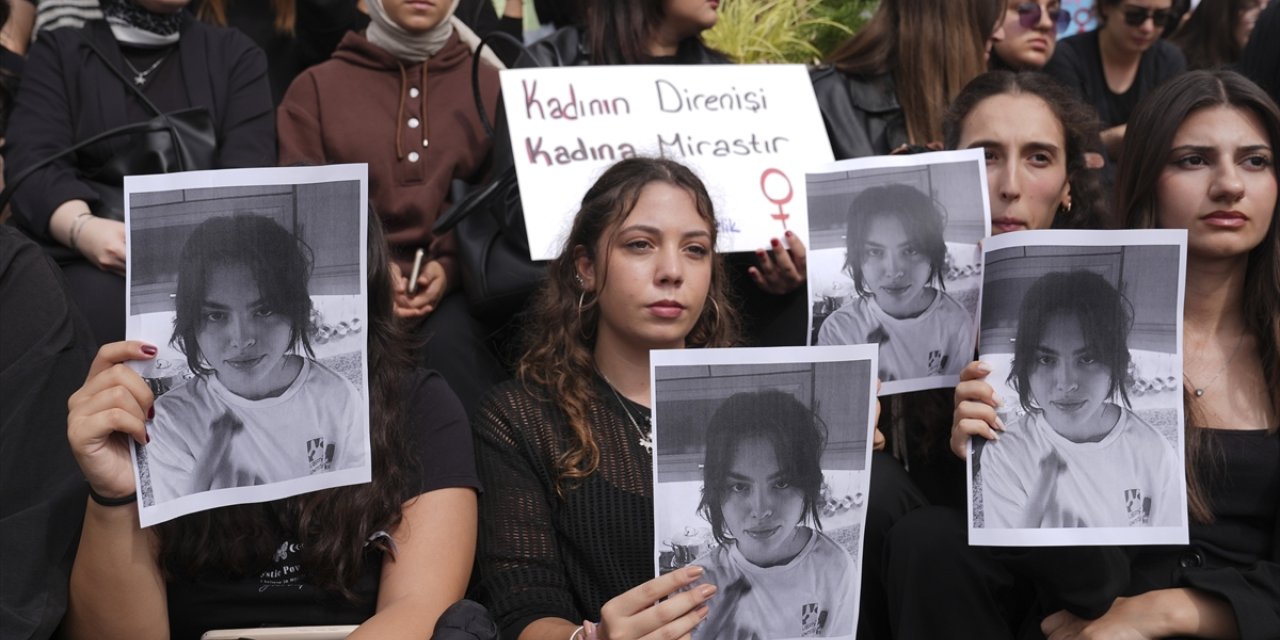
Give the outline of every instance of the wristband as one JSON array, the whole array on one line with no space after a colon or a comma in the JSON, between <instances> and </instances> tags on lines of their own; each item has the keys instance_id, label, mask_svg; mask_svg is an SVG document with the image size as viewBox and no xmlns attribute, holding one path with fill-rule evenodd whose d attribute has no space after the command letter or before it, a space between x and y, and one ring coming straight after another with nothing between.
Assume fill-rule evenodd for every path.
<instances>
[{"instance_id":1,"label":"wristband","mask_svg":"<svg viewBox=\"0 0 1280 640\"><path fill-rule=\"evenodd\" d=\"M134 503L138 500L136 491L128 495L116 498L111 498L100 495L89 484L88 492L91 499L100 506L109 507L114 507L123 506Z\"/></svg>"},{"instance_id":2,"label":"wristband","mask_svg":"<svg viewBox=\"0 0 1280 640\"><path fill-rule=\"evenodd\" d=\"M69 247L79 251L77 244L80 233L83 227L90 220L88 220L93 214L89 211L84 211L77 215L72 224L69 235Z\"/></svg>"},{"instance_id":3,"label":"wristband","mask_svg":"<svg viewBox=\"0 0 1280 640\"><path fill-rule=\"evenodd\" d=\"M578 640L580 635L584 630L584 625L580 625L570 634L569 640Z\"/></svg>"}]
</instances>

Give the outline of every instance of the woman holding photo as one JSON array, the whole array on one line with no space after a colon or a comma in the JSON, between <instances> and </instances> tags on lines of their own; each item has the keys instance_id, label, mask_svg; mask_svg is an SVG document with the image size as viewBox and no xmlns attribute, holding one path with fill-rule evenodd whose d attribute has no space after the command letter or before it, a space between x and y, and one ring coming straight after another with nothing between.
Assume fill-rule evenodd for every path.
<instances>
[{"instance_id":1,"label":"woman holding photo","mask_svg":"<svg viewBox=\"0 0 1280 640\"><path fill-rule=\"evenodd\" d=\"M889 571L915 564L933 567L935 579L926 584L904 577L898 609L904 638L928 637L941 630L971 629L973 638L1012 637L1007 618L1011 596L1029 575L1044 577L1034 602L1022 597L1023 610L1012 617L1028 616L1051 640L1125 633L1129 637L1207 637L1272 638L1280 622L1280 398L1280 232L1277 228L1277 178L1274 153L1280 145L1280 109L1255 85L1235 73L1198 71L1176 78L1153 93L1133 115L1133 134L1148 143L1126 147L1118 176L1117 202L1131 228L1186 228L1189 234L1184 323L1184 393L1190 545L1160 547L1055 549L1055 556L1003 549L1000 556L963 545L963 517L951 521L961 544L941 544L939 514L919 512L893 532ZM977 361L966 368L957 391L952 447L962 457L972 435L994 440L1002 428L994 412L1000 401L984 378L991 369ZM927 610L929 620L916 620L911 615Z\"/></svg>"},{"instance_id":2,"label":"woman holding photo","mask_svg":"<svg viewBox=\"0 0 1280 640\"><path fill-rule=\"evenodd\" d=\"M528 329L529 345L518 365L517 378L494 389L473 421L480 473L487 490L481 501L481 518L486 524L479 541L479 590L505 638L524 640L565 640L583 633L579 627L598 620L597 638L615 640L658 634L673 638L685 636L707 615L715 584L672 595L704 574L692 565L653 580L653 507L649 351L653 349L735 346L739 319L728 298L725 268L715 249L717 229L713 207L701 181L685 167L670 160L637 158L613 164L585 195L561 255L549 263L547 283L534 300Z\"/></svg>"},{"instance_id":3,"label":"woman holding photo","mask_svg":"<svg viewBox=\"0 0 1280 640\"><path fill-rule=\"evenodd\" d=\"M260 504L231 506L184 516L149 529L140 529L129 446L149 442L146 421L157 410L149 386L124 362L155 358L156 347L135 341L108 344L99 351L84 385L69 400L68 433L71 449L91 488L71 577L68 614L61 627L69 638L193 638L210 629L269 626L360 625L350 638L428 638L441 612L463 596L471 570L476 528L476 477L466 416L439 374L412 368L401 327L394 319L389 256L376 219L369 223L369 328L370 438L373 462L372 483L330 489Z\"/></svg>"}]
</instances>

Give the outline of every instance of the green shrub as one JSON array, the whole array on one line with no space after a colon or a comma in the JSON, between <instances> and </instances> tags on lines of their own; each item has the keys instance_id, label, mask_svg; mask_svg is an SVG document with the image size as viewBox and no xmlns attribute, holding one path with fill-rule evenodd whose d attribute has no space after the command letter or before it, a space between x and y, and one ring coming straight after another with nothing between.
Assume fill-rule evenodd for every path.
<instances>
[{"instance_id":1,"label":"green shrub","mask_svg":"<svg viewBox=\"0 0 1280 640\"><path fill-rule=\"evenodd\" d=\"M718 24L704 35L708 45L724 53L739 63L811 63L819 60L865 23L879 0L722 0Z\"/></svg>"}]
</instances>

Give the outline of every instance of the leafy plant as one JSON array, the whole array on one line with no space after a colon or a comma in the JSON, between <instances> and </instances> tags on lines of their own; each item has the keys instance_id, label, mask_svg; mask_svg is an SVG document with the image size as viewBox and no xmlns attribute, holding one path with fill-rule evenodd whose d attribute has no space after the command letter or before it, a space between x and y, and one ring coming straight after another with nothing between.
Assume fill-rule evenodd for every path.
<instances>
[{"instance_id":1,"label":"leafy plant","mask_svg":"<svg viewBox=\"0 0 1280 640\"><path fill-rule=\"evenodd\" d=\"M722 0L717 25L705 34L707 44L741 63L811 63L820 59L864 23L876 6L879 0Z\"/></svg>"}]
</instances>

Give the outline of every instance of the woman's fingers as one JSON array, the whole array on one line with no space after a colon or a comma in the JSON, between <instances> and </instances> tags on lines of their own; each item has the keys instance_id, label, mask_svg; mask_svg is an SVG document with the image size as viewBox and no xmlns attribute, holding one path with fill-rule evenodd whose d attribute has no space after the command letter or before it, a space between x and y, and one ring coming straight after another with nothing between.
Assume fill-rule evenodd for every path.
<instances>
[{"instance_id":1,"label":"woman's fingers","mask_svg":"<svg viewBox=\"0 0 1280 640\"><path fill-rule=\"evenodd\" d=\"M642 638L646 640L678 640L684 638L691 638L693 629L705 619L709 612L708 605L704 602L687 611L683 614L659 627Z\"/></svg>"},{"instance_id":2,"label":"woman's fingers","mask_svg":"<svg viewBox=\"0 0 1280 640\"><path fill-rule=\"evenodd\" d=\"M956 394L956 406L953 417L953 424L950 442L953 453L962 459L967 457L969 437L980 436L990 440L998 440L998 432L1006 429L994 406L993 393L986 382L978 380L972 380L957 386Z\"/></svg>"},{"instance_id":3,"label":"woman's fingers","mask_svg":"<svg viewBox=\"0 0 1280 640\"><path fill-rule=\"evenodd\" d=\"M960 376L961 381L986 379L984 378L991 373L992 369L990 364L980 360L969 363L961 372Z\"/></svg>"},{"instance_id":4,"label":"woman's fingers","mask_svg":"<svg viewBox=\"0 0 1280 640\"><path fill-rule=\"evenodd\" d=\"M157 348L147 343L135 340L109 343L102 346L96 354L86 378L86 382L110 367L132 360L148 360L154 358L157 352Z\"/></svg>"},{"instance_id":5,"label":"woman's fingers","mask_svg":"<svg viewBox=\"0 0 1280 640\"><path fill-rule=\"evenodd\" d=\"M692 583L702 576L704 570L700 567L693 565L647 581L608 601L602 608L602 613L610 612L620 616L629 616L651 607L656 602L674 593L679 589Z\"/></svg>"},{"instance_id":6,"label":"woman's fingers","mask_svg":"<svg viewBox=\"0 0 1280 640\"><path fill-rule=\"evenodd\" d=\"M601 609L602 623L607 630L607 640L621 640L645 637L672 622L689 613L712 596L716 589L713 585L704 585L676 594L677 591L691 584L703 575L703 568L695 566L690 566L647 581L608 601Z\"/></svg>"}]
</instances>

